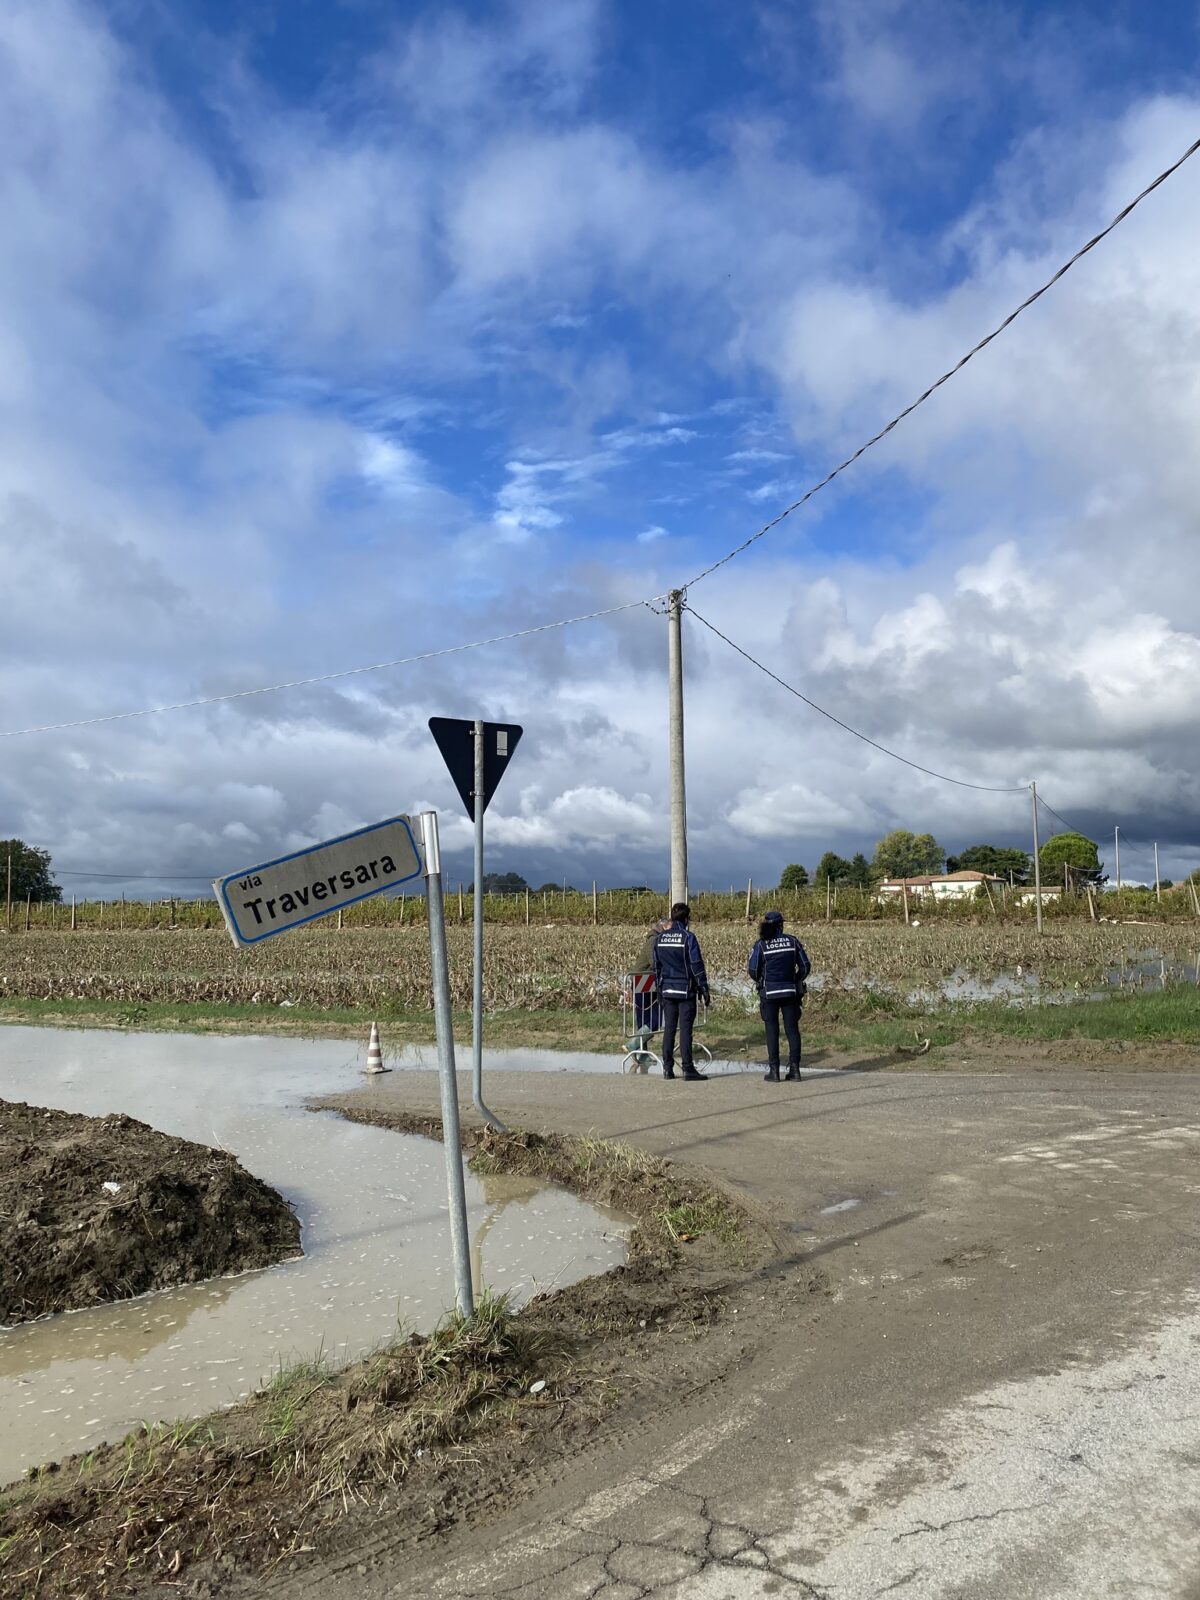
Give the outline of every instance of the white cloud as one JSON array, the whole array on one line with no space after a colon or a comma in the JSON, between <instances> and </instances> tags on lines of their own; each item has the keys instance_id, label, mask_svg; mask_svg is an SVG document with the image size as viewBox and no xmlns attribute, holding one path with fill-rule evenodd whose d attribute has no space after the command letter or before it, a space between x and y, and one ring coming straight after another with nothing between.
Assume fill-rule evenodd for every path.
<instances>
[{"instance_id":1,"label":"white cloud","mask_svg":"<svg viewBox=\"0 0 1200 1600\"><path fill-rule=\"evenodd\" d=\"M1159 98L1051 153L1034 140L929 251L960 274L948 288L877 264L888 225L848 183L793 158L786 135L753 117L711 132L711 150L690 165L584 102L606 26L596 5L518 6L502 28L443 11L401 34L375 70L373 114L346 128L315 106L296 117L250 86L222 85L229 165L194 144L96 9L19 0L0 16L0 345L0 547L9 595L0 728L132 708L461 641L643 594L646 566L686 544L623 503L626 551L582 546L573 527L620 471L677 460L703 431L727 480L787 460L780 421L792 424L805 457L856 444L964 349L1192 136L1196 105ZM894 552L857 561L839 551L836 518L801 543L773 534L694 597L703 611L800 689L871 736L940 771L1002 785L1036 776L1066 815L1136 814L1193 842L1200 727L1196 710L1200 371L1200 261L1193 245L1198 168L1186 170L830 493L828 504L903 478ZM0 776L0 800L14 827L51 843L63 865L218 870L244 849L312 839L413 803L441 803L452 852L469 840L423 723L429 709L524 720L521 791L502 791L490 816L493 841L519 864L583 861L600 877L661 880L667 839L662 620L642 612L384 676L28 742ZM929 827L952 846L1023 828L1025 799L948 790L851 740L689 625L689 795L696 880L778 861L789 837L843 849L895 824ZM913 76L892 13L836 92L895 125L950 98L940 65ZM664 366L648 387L625 349L538 343L547 322L589 334L612 311L644 317ZM673 393L669 358L749 394L708 407ZM484 370L491 423L510 431L506 453L471 460L469 437L486 404L469 383ZM522 413L510 387L535 368L560 389L561 415ZM1059 157L1084 178L1065 198L1050 169ZM764 507L794 488L779 477L750 491ZM664 473L654 498L679 504L678 484ZM418 427L436 428L452 449L426 449ZM481 514L499 460L505 479Z\"/></svg>"},{"instance_id":2,"label":"white cloud","mask_svg":"<svg viewBox=\"0 0 1200 1600\"><path fill-rule=\"evenodd\" d=\"M792 782L778 787L744 789L735 798L727 813L730 824L750 839L770 841L801 841L806 845L854 830L870 829L873 821L869 810L854 798L841 799L819 792L804 784Z\"/></svg>"},{"instance_id":3,"label":"white cloud","mask_svg":"<svg viewBox=\"0 0 1200 1600\"><path fill-rule=\"evenodd\" d=\"M360 442L360 459L362 476L369 484L387 494L404 497L425 486L423 466L416 452L398 441L375 434L365 434Z\"/></svg>"}]
</instances>

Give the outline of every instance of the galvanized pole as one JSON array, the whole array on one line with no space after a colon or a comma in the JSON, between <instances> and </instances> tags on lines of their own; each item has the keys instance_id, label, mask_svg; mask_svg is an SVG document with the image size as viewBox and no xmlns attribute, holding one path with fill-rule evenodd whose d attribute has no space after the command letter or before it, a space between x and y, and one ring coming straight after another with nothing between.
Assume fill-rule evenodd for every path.
<instances>
[{"instance_id":1,"label":"galvanized pole","mask_svg":"<svg viewBox=\"0 0 1200 1600\"><path fill-rule=\"evenodd\" d=\"M1040 856L1036 782L1031 783L1033 822L1033 853L1035 884L1037 930L1040 935L1043 931Z\"/></svg>"},{"instance_id":2,"label":"galvanized pole","mask_svg":"<svg viewBox=\"0 0 1200 1600\"><path fill-rule=\"evenodd\" d=\"M688 878L684 735L682 628L683 592L675 589L669 596L669 734L671 845L671 883L670 894L672 903L687 902Z\"/></svg>"},{"instance_id":3,"label":"galvanized pole","mask_svg":"<svg viewBox=\"0 0 1200 1600\"><path fill-rule=\"evenodd\" d=\"M482 1081L484 905L483 900L485 753L483 720L476 719L474 723L474 783L473 792L475 816L474 859L475 884L473 905L474 927L473 1014L472 1040L473 1054L472 1092L475 1108L490 1127L500 1132L508 1132L507 1127L492 1113L483 1100Z\"/></svg>"},{"instance_id":4,"label":"galvanized pole","mask_svg":"<svg viewBox=\"0 0 1200 1600\"><path fill-rule=\"evenodd\" d=\"M443 1133L448 1187L451 1238L458 1309L466 1317L474 1314L474 1304L456 1079L452 1014L437 815L434 811L420 814L430 936L433 996L440 1083Z\"/></svg>"}]
</instances>

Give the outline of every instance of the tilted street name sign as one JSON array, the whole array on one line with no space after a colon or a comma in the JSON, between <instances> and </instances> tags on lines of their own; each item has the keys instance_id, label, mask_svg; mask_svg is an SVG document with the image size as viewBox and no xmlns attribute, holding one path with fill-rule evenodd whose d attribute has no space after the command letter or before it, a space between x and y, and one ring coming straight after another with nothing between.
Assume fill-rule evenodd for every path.
<instances>
[{"instance_id":1,"label":"tilted street name sign","mask_svg":"<svg viewBox=\"0 0 1200 1600\"><path fill-rule=\"evenodd\" d=\"M235 944L250 945L417 878L424 868L409 817L399 816L299 852L214 880L213 887Z\"/></svg>"}]
</instances>

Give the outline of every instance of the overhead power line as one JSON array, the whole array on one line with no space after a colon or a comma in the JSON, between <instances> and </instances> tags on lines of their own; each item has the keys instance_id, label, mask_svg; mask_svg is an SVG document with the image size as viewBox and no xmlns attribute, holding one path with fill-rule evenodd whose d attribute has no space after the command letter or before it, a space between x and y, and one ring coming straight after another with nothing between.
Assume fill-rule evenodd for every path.
<instances>
[{"instance_id":1,"label":"overhead power line","mask_svg":"<svg viewBox=\"0 0 1200 1600\"><path fill-rule=\"evenodd\" d=\"M685 590L725 566L809 501L915 411L1063 277L1067 271L1118 227L1141 203L1200 149L1199 138L1174 162L1160 173L1101 230L1084 244L1040 286L903 410L799 497L749 537L683 585ZM390 660L247 689L122 712L10 730L0 730L0 739L73 729L191 709L381 671L514 640L601 618L668 598L666 592L573 617L564 618L508 633Z\"/></svg>"},{"instance_id":2,"label":"overhead power line","mask_svg":"<svg viewBox=\"0 0 1200 1600\"><path fill-rule=\"evenodd\" d=\"M688 604L686 610L732 649L770 678L778 685L842 729L882 753L928 776L960 787L991 793L1027 793L1029 785L1007 786L985 785L951 777L924 766L875 741L821 706L783 679L731 639Z\"/></svg>"},{"instance_id":3,"label":"overhead power line","mask_svg":"<svg viewBox=\"0 0 1200 1600\"><path fill-rule=\"evenodd\" d=\"M52 876L71 876L95 880L107 880L119 882L134 881L174 882L182 881L211 882L222 874L200 874L168 872L151 874L141 872L121 873L52 867Z\"/></svg>"},{"instance_id":4,"label":"overhead power line","mask_svg":"<svg viewBox=\"0 0 1200 1600\"><path fill-rule=\"evenodd\" d=\"M11 738L34 734L68 730L211 705L366 674L464 652L545 632L612 615L648 604L648 600L638 599L589 613L536 625L509 633L419 653L411 656L350 668L283 682L146 708L0 732L0 738ZM666 595L655 595L650 600L663 599Z\"/></svg>"},{"instance_id":5,"label":"overhead power line","mask_svg":"<svg viewBox=\"0 0 1200 1600\"><path fill-rule=\"evenodd\" d=\"M1048 804L1039 792L1038 799L1038 804L1069 831L1076 832L1081 831Z\"/></svg>"},{"instance_id":6,"label":"overhead power line","mask_svg":"<svg viewBox=\"0 0 1200 1600\"><path fill-rule=\"evenodd\" d=\"M1026 310L1045 294L1083 257L1107 237L1148 197L1200 149L1198 138L1179 158L1157 176L1102 229L1085 243L1040 286L1030 294L996 326L875 434L831 470L818 482L744 541L691 579L685 589L698 583L741 554L799 509L898 426L1002 333Z\"/></svg>"}]
</instances>

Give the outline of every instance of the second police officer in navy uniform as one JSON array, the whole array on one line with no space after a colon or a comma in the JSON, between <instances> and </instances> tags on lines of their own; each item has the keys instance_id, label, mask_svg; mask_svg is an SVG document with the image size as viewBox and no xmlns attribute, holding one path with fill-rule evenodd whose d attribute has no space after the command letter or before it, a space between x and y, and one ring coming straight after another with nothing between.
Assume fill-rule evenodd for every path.
<instances>
[{"instance_id":1,"label":"second police officer in navy uniform","mask_svg":"<svg viewBox=\"0 0 1200 1600\"><path fill-rule=\"evenodd\" d=\"M803 944L793 935L785 933L782 913L770 910L763 918L759 930L760 936L749 955L748 970L758 989L761 1013L766 1032L768 1063L765 1081L780 1082L780 1023L782 1019L789 1046L788 1081L800 1081L801 1042L799 1020L811 965Z\"/></svg>"},{"instance_id":2,"label":"second police officer in navy uniform","mask_svg":"<svg viewBox=\"0 0 1200 1600\"><path fill-rule=\"evenodd\" d=\"M654 948L654 967L663 1016L663 1076L674 1079L674 1052L677 1029L679 1035L682 1078L689 1081L703 1081L708 1075L696 1071L693 1060L692 1042L698 995L709 1005L710 995L705 966L698 942L688 927L689 907L682 902L671 906L669 926L658 934Z\"/></svg>"}]
</instances>

